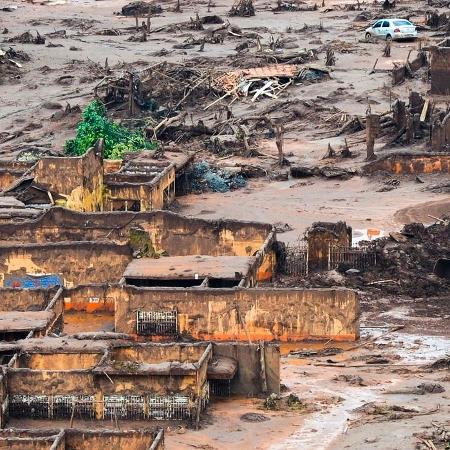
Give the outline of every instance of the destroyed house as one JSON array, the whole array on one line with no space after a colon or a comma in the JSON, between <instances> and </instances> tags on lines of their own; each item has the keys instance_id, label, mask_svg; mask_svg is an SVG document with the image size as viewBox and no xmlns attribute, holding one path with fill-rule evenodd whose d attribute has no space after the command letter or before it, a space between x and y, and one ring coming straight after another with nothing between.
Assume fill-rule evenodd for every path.
<instances>
[{"instance_id":1,"label":"destroyed house","mask_svg":"<svg viewBox=\"0 0 450 450\"><path fill-rule=\"evenodd\" d=\"M359 305L357 293L348 289L281 289L260 284L272 279L275 265L275 232L270 225L252 222L204 220L189 218L165 211L143 213L119 212L85 214L53 207L37 219L15 224L0 224L0 274L4 287L13 284L19 289L27 288L29 277L59 276L64 287L59 295L67 312L76 311L88 314L94 312L108 314L115 331L129 334L139 341L165 341L181 338L227 341L242 340L296 341L313 338L321 339L353 340L359 337ZM344 225L342 235L347 238L347 230Z\"/></svg>"},{"instance_id":2,"label":"destroyed house","mask_svg":"<svg viewBox=\"0 0 450 450\"><path fill-rule=\"evenodd\" d=\"M177 179L182 180L185 169L191 162L193 156L180 153L168 153L161 159L154 159L152 153L145 151L130 155L126 161L103 161L102 150L102 142L100 141L80 157L44 157L30 167L23 165L16 169L16 161L10 164L11 168L0 168L0 178L3 196L12 196L26 205L46 207L57 205L66 207L73 210L91 212L107 210L140 211L148 211L162 209L170 205L175 197ZM1 172L5 172L3 178Z\"/></svg>"},{"instance_id":3,"label":"destroyed house","mask_svg":"<svg viewBox=\"0 0 450 450\"><path fill-rule=\"evenodd\" d=\"M116 449L125 448L129 450L164 450L164 430L160 429L155 431L146 429L137 431L107 430L87 430L74 428L60 429L23 429L14 429L0 430L0 448L10 450L71 450Z\"/></svg>"},{"instance_id":4,"label":"destroyed house","mask_svg":"<svg viewBox=\"0 0 450 450\"><path fill-rule=\"evenodd\" d=\"M186 218L173 213L162 211L143 213L121 212L86 214L72 212L62 208L52 208L35 220L14 224L4 224L3 233L0 226L0 270L3 283L13 277L35 274L60 274L67 287L95 283L117 283L125 276L142 284L146 278L149 285L186 286L187 280L192 285L202 284L206 277L196 279L196 275L213 275L210 281L211 287L218 286L253 285L260 279L271 279L274 262L272 246L276 236L270 225L251 222L227 221L211 221ZM193 260L197 262L197 272L184 272ZM137 275L138 266L147 267ZM142 257L134 260L133 254ZM173 264L180 268L174 271Z\"/></svg>"},{"instance_id":5,"label":"destroyed house","mask_svg":"<svg viewBox=\"0 0 450 450\"><path fill-rule=\"evenodd\" d=\"M206 406L209 396L209 388L207 382L207 365L212 355L212 346L208 344L143 344L139 345L126 343L107 345L100 341L82 341L74 342L68 339L61 349L48 349L44 340L42 347L19 352L6 371L8 414L10 418L20 418L66 420L72 417L85 420L177 420L195 418ZM10 352L12 347L0 346L3 352Z\"/></svg>"},{"instance_id":6,"label":"destroyed house","mask_svg":"<svg viewBox=\"0 0 450 450\"><path fill-rule=\"evenodd\" d=\"M34 419L68 421L116 420L150 421L199 420L200 414L209 402L210 392L215 395L229 395L233 393L253 395L259 392L279 393L280 376L279 371L280 355L278 345L234 343L211 344L207 342L191 344L178 343L158 344L138 344L122 339L104 340L100 339L90 340L88 333L85 339L78 337L28 339L14 343L0 343L0 352L5 363L0 384L0 392L2 407L1 422L4 428L8 423L13 425L21 419ZM112 337L125 338L125 334Z\"/></svg>"}]
</instances>

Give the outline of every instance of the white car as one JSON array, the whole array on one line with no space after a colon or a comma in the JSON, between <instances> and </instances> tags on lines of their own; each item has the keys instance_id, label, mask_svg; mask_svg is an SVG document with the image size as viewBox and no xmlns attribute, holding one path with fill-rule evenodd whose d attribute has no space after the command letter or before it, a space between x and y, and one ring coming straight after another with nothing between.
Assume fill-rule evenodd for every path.
<instances>
[{"instance_id":1,"label":"white car","mask_svg":"<svg viewBox=\"0 0 450 450\"><path fill-rule=\"evenodd\" d=\"M367 41L372 37L388 40L409 39L413 39L417 37L416 27L410 21L403 19L381 19L377 21L370 27L365 30L365 37Z\"/></svg>"}]
</instances>

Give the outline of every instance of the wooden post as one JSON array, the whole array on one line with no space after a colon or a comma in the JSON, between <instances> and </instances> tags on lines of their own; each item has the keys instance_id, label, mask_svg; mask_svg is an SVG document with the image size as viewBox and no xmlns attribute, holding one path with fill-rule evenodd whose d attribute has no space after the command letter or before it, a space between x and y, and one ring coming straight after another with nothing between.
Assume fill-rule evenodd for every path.
<instances>
[{"instance_id":1,"label":"wooden post","mask_svg":"<svg viewBox=\"0 0 450 450\"><path fill-rule=\"evenodd\" d=\"M366 159L371 160L375 159L374 146L376 137L377 137L379 129L379 115L375 114L371 114L370 111L366 116L366 138L367 154Z\"/></svg>"},{"instance_id":2,"label":"wooden post","mask_svg":"<svg viewBox=\"0 0 450 450\"><path fill-rule=\"evenodd\" d=\"M129 103L128 107L129 117L132 117L134 114L134 93L133 76L130 72L129 75Z\"/></svg>"},{"instance_id":3,"label":"wooden post","mask_svg":"<svg viewBox=\"0 0 450 450\"><path fill-rule=\"evenodd\" d=\"M259 345L260 353L261 378L262 388L263 393L267 392L267 379L266 375L265 356L265 343L264 341L260 341Z\"/></svg>"}]
</instances>

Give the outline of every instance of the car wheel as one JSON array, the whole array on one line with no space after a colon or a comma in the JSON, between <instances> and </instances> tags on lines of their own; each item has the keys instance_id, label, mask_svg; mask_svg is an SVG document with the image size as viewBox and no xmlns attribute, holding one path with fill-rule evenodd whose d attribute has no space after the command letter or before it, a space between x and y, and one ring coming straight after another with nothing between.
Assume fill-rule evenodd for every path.
<instances>
[{"instance_id":1,"label":"car wheel","mask_svg":"<svg viewBox=\"0 0 450 450\"><path fill-rule=\"evenodd\" d=\"M368 42L371 38L371 35L368 31L365 36L365 38Z\"/></svg>"},{"instance_id":2,"label":"car wheel","mask_svg":"<svg viewBox=\"0 0 450 450\"><path fill-rule=\"evenodd\" d=\"M392 36L389 34L386 35L386 40L388 41L392 41Z\"/></svg>"}]
</instances>

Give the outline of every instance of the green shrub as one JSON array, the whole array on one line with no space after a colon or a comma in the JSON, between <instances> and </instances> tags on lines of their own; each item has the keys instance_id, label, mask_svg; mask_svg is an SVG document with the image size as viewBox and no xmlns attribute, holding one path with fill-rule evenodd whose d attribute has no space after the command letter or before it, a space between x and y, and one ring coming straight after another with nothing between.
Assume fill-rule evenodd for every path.
<instances>
[{"instance_id":1,"label":"green shrub","mask_svg":"<svg viewBox=\"0 0 450 450\"><path fill-rule=\"evenodd\" d=\"M75 138L67 141L65 145L65 153L71 156L79 156L84 154L89 148L93 146L98 139L103 138L104 142L104 157L107 159L122 159L126 153L146 149L155 149L156 143L146 140L142 130L131 131L121 125L115 123L106 116L106 110L103 104L98 101L92 101L84 110L82 114L82 119L77 128L77 133Z\"/></svg>"}]
</instances>

